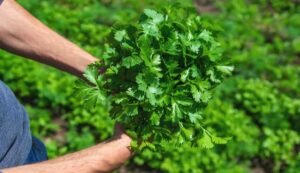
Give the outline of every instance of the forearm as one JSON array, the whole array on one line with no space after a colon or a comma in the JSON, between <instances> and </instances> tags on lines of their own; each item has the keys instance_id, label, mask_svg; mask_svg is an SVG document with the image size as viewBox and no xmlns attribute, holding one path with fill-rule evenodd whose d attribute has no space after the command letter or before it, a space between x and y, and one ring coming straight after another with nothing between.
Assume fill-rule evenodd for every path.
<instances>
[{"instance_id":1,"label":"forearm","mask_svg":"<svg viewBox=\"0 0 300 173\"><path fill-rule=\"evenodd\" d=\"M5 0L0 7L0 48L2 48L13 53L50 65L78 76L81 76L87 65L97 60L94 57L82 50L77 46L53 31L33 17L13 0Z\"/></svg>"},{"instance_id":2,"label":"forearm","mask_svg":"<svg viewBox=\"0 0 300 173\"><path fill-rule=\"evenodd\" d=\"M108 172L118 167L130 157L131 153L128 147L130 146L130 139L127 135L122 135L118 138L110 141L78 152L61 157L56 159L43 162L36 164L28 165L7 169L2 170L3 173L76 173L97 173Z\"/></svg>"}]
</instances>

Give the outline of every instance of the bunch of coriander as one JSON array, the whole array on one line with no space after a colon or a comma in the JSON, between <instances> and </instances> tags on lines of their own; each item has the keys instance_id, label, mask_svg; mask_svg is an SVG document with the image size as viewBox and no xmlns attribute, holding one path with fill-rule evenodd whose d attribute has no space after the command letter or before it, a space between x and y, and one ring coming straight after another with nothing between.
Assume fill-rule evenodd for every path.
<instances>
[{"instance_id":1,"label":"bunch of coriander","mask_svg":"<svg viewBox=\"0 0 300 173\"><path fill-rule=\"evenodd\" d=\"M189 9L177 8L164 9L161 13L150 9L145 9L138 23L118 26L115 27L108 41L102 61L89 66L85 74L88 83L81 83L79 88L87 104L107 107L112 118L122 123L128 133L134 140L132 147L136 149L151 148L149 149L163 148L168 143L182 144L187 142L193 145L208 148L212 147L214 143L226 143L227 139L214 136L203 127L201 123L203 111L212 97L212 89L222 82L224 77L232 72L233 67L225 65L221 46L215 39L214 34L204 27L201 17ZM101 69L105 68L105 73Z\"/></svg>"}]
</instances>

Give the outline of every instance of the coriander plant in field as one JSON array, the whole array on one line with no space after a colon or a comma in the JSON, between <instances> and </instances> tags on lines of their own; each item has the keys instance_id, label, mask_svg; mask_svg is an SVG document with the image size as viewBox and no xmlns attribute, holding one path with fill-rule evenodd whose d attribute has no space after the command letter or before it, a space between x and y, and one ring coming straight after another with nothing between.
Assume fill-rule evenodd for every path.
<instances>
[{"instance_id":1,"label":"coriander plant in field","mask_svg":"<svg viewBox=\"0 0 300 173\"><path fill-rule=\"evenodd\" d=\"M88 82L81 81L77 87L87 105L96 106L104 106L108 108L112 118L124 125L127 132L134 140L132 147L137 150L145 148L156 149L163 149L166 143L179 144L188 143L196 147L210 148L216 143L225 143L228 139L215 136L202 126L202 114L212 96L212 89L222 82L224 77L231 74L233 67L225 65L221 46L216 40L213 33L204 27L201 17L189 9L175 8L169 8L159 12L149 9L145 9L138 23L116 26L107 42L106 49L101 61L90 65L84 75Z\"/></svg>"}]
</instances>

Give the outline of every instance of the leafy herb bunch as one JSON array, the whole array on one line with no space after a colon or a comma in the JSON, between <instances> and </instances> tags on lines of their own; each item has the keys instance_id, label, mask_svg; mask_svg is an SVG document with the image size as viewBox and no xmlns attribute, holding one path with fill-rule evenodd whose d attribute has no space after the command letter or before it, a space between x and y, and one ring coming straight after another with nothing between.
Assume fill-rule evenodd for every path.
<instances>
[{"instance_id":1,"label":"leafy herb bunch","mask_svg":"<svg viewBox=\"0 0 300 173\"><path fill-rule=\"evenodd\" d=\"M140 146L136 141L131 144L139 149L146 147L153 149L160 147L167 142L179 144L189 142L194 145L208 148L213 146L213 143L225 143L227 139L216 137L202 127L201 120L203 111L212 96L211 90L219 84L225 76L231 73L233 67L224 65L221 46L215 39L212 33L204 27L201 17L189 9L171 8L164 10L160 13L150 9L144 10L139 22L135 24L116 26L110 37L103 57L103 61L90 65L86 72L85 76L92 86L85 84L80 89L88 104L101 104L109 107L111 117L124 125L129 135L140 141ZM105 72L101 73L102 67L105 67Z\"/></svg>"}]
</instances>

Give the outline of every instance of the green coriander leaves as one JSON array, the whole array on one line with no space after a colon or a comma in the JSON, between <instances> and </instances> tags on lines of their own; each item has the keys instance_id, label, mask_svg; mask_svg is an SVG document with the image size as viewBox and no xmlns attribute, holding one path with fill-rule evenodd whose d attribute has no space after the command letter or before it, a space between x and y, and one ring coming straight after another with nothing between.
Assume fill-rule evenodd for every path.
<instances>
[{"instance_id":1,"label":"green coriander leaves","mask_svg":"<svg viewBox=\"0 0 300 173\"><path fill-rule=\"evenodd\" d=\"M85 74L86 78L93 86L85 85L88 89L80 89L81 91L92 92L83 94L84 99L97 101L93 104L108 105L112 118L122 123L133 138L141 142L141 144L134 142L132 146L136 149L151 148L149 149L164 148L164 143L182 144L187 142L194 146L198 146L210 149L214 143L225 143L229 139L216 137L203 128L201 124L203 112L212 96L212 89L222 82L224 77L233 71L233 67L224 65L221 50L221 46L215 39L214 34L203 26L201 19L196 13L190 13L186 10L171 8L162 12L146 9L140 19L139 23L122 26L117 26L109 39L103 58L103 62L90 65ZM106 67L106 72L101 74L98 69Z\"/></svg>"}]
</instances>

